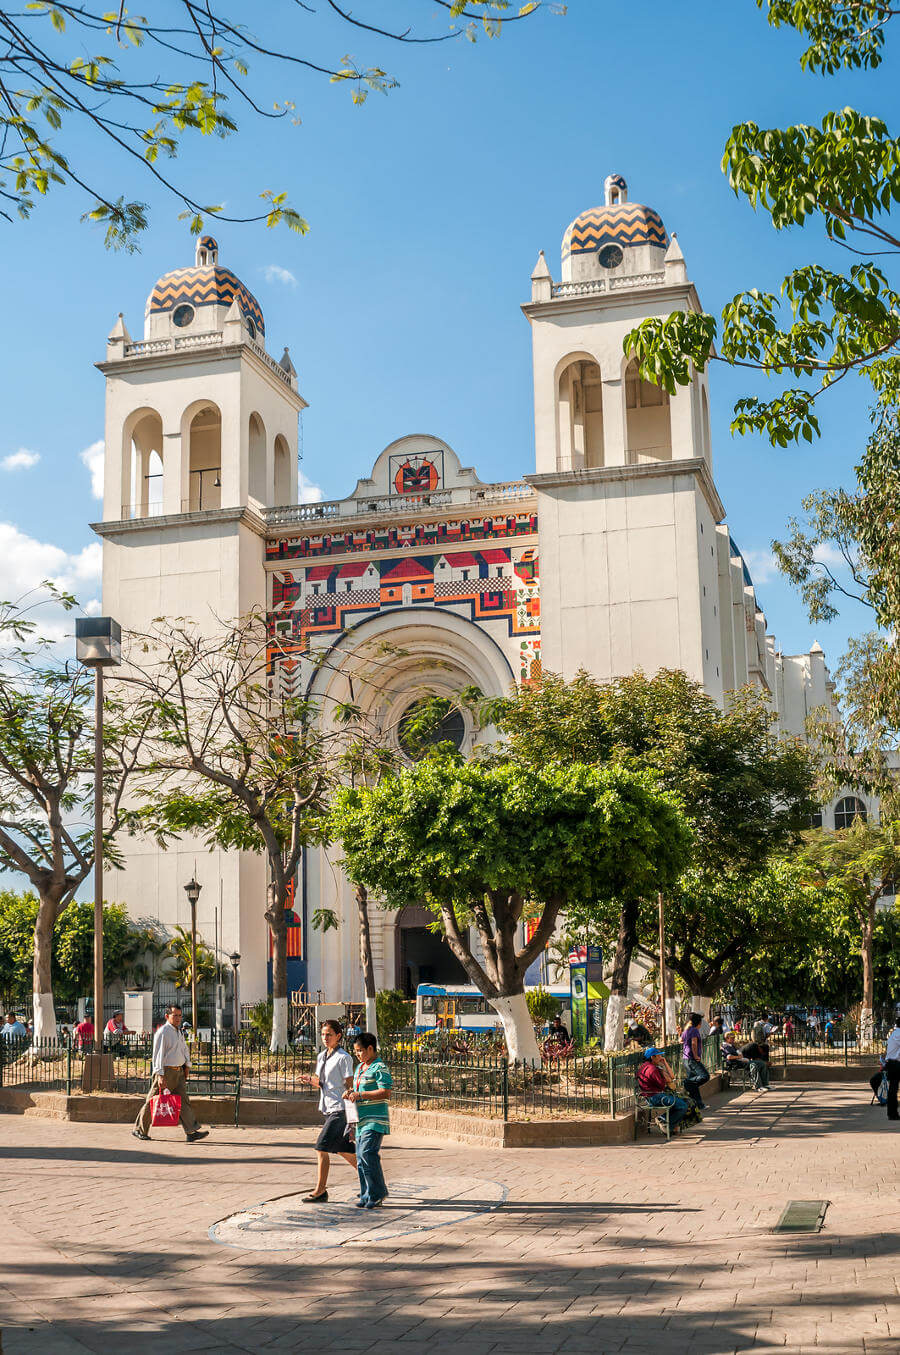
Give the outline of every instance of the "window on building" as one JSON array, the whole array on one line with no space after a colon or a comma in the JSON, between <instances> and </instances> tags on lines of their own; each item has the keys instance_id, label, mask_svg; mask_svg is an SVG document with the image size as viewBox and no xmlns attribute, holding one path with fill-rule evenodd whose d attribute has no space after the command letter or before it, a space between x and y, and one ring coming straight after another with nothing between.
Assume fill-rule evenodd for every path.
<instances>
[{"instance_id":1,"label":"window on building","mask_svg":"<svg viewBox=\"0 0 900 1355\"><path fill-rule=\"evenodd\" d=\"M411 760L416 761L432 746L450 741L458 750L462 748L465 737L465 723L461 712L451 705L450 701L442 698L424 697L413 703L401 718L398 730L398 738L401 748Z\"/></svg>"},{"instance_id":2,"label":"window on building","mask_svg":"<svg viewBox=\"0 0 900 1355\"><path fill-rule=\"evenodd\" d=\"M812 829L821 829L823 825L823 815L821 809L812 813L809 817L808 827Z\"/></svg>"},{"instance_id":3,"label":"window on building","mask_svg":"<svg viewBox=\"0 0 900 1355\"><path fill-rule=\"evenodd\" d=\"M850 828L858 817L863 823L867 822L867 812L865 804L860 798L853 796L846 796L839 801L835 808L835 829L842 830Z\"/></svg>"}]
</instances>

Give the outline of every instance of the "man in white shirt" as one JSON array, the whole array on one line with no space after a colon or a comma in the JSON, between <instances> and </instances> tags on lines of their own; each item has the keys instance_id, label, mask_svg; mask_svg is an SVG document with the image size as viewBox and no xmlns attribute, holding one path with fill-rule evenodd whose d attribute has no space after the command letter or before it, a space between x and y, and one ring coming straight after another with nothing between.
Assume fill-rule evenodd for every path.
<instances>
[{"instance_id":1,"label":"man in white shirt","mask_svg":"<svg viewBox=\"0 0 900 1355\"><path fill-rule=\"evenodd\" d=\"M24 1040L27 1035L26 1026L12 1013L6 1013L4 1024L0 1028L0 1036L7 1040Z\"/></svg>"},{"instance_id":2,"label":"man in white shirt","mask_svg":"<svg viewBox=\"0 0 900 1355\"><path fill-rule=\"evenodd\" d=\"M181 1031L182 1010L179 1005L168 1007L165 1021L154 1034L150 1087L132 1132L137 1139L148 1140L151 1117L151 1099L163 1089L181 1097L180 1121L188 1142L194 1142L207 1136L209 1131L201 1130L187 1095L186 1080L190 1065L188 1049Z\"/></svg>"},{"instance_id":3,"label":"man in white shirt","mask_svg":"<svg viewBox=\"0 0 900 1355\"><path fill-rule=\"evenodd\" d=\"M323 1127L316 1142L318 1171L315 1189L302 1198L304 1203L324 1203L328 1201L327 1184L331 1152L339 1155L356 1170L357 1164L355 1145L348 1132L344 1094L352 1085L353 1059L341 1046L342 1029L338 1021L328 1020L321 1025L321 1036L324 1048L318 1056L313 1083L320 1089L319 1109L325 1116Z\"/></svg>"},{"instance_id":4,"label":"man in white shirt","mask_svg":"<svg viewBox=\"0 0 900 1355\"><path fill-rule=\"evenodd\" d=\"M900 1087L900 1012L895 1018L895 1027L888 1033L884 1066L888 1084L887 1105L887 1119L896 1121L900 1118L898 1111L898 1087Z\"/></svg>"}]
</instances>

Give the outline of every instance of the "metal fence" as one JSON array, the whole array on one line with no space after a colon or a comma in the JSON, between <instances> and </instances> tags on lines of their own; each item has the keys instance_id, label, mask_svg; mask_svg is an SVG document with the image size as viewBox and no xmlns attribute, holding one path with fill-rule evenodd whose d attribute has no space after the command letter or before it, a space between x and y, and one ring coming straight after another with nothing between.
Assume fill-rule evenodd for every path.
<instances>
[{"instance_id":1,"label":"metal fence","mask_svg":"<svg viewBox=\"0 0 900 1355\"><path fill-rule=\"evenodd\" d=\"M496 1047L461 1049L450 1040L439 1041L404 1032L383 1042L382 1053L394 1080L393 1102L397 1105L506 1120L541 1119L619 1114L634 1108L637 1072L643 1057L639 1050L611 1055L590 1051L567 1058L510 1064ZM242 1097L314 1100L319 1095L313 1083L317 1051L310 1045L274 1053L246 1035L235 1041L227 1031L222 1038L191 1047L191 1075L203 1091L203 1081L220 1083L223 1064L235 1069L240 1079ZM50 1041L35 1046L26 1041L0 1040L0 1085L39 1091L76 1092L90 1087L89 1076L98 1066L87 1062L89 1055L66 1042ZM103 1089L123 1093L143 1093L148 1085L151 1067L151 1040L129 1038L104 1047L109 1060L103 1065ZM843 1044L814 1046L775 1043L771 1045L771 1063L876 1064L878 1049L871 1052ZM712 1034L703 1040L703 1062L713 1075L721 1068L720 1037ZM683 1083L682 1048L674 1042L664 1048L678 1085Z\"/></svg>"}]
</instances>

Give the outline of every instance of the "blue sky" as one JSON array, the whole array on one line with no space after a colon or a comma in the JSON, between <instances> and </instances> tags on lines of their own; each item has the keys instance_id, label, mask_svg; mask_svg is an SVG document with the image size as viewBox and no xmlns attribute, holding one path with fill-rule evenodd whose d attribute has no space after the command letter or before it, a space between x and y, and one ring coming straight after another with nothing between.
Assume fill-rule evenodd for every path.
<instances>
[{"instance_id":1,"label":"blue sky","mask_svg":"<svg viewBox=\"0 0 900 1355\"><path fill-rule=\"evenodd\" d=\"M729 191L718 165L730 126L748 117L769 125L818 120L827 109L849 104L897 123L900 96L895 61L877 71L824 79L801 74L797 35L770 30L752 0L615 9L596 0L572 0L565 18L546 14L508 28L499 40L401 49L309 16L310 50L333 60L348 51L365 63L381 62L400 79L400 88L353 108L347 90L277 66L258 71L267 98L294 98L303 125L247 120L237 139L195 142L173 169L199 198L240 212L263 188L284 189L312 226L306 238L257 226L215 226L221 261L238 272L263 305L272 353L288 342L309 407L303 421L304 474L328 497L346 494L389 441L411 431L440 435L486 480L518 477L534 467L529 326L520 312L537 252L543 247L557 279L562 231L577 212L600 201L606 173L624 173L633 199L653 205L677 234L706 309L714 309L744 286L772 287L795 263L833 258L814 229L780 235ZM171 200L111 160L104 173L121 172L121 190L149 201L152 224L139 255L108 254L97 229L79 223L80 197L65 191L39 206L29 224L0 225L5 331L0 437L0 494L0 597L49 574L63 578L87 601L97 596L98 547L88 525L100 512L83 454L103 436L103 381L93 367L119 309L137 337L146 295L159 273L193 261L193 243ZM759 439L731 439L728 429L732 399L749 389L746 378L717 365L713 373L714 462L732 533L750 560L770 627L788 653L820 639L833 665L847 635L868 623L859 610L826 627L809 627L797 599L772 569L767 547L810 488L849 482L867 431L868 387L846 383L823 403L824 437L813 449L775 451ZM398 18L429 14L428 6L399 0L388 6ZM276 41L288 7L279 0L264 13Z\"/></svg>"}]
</instances>

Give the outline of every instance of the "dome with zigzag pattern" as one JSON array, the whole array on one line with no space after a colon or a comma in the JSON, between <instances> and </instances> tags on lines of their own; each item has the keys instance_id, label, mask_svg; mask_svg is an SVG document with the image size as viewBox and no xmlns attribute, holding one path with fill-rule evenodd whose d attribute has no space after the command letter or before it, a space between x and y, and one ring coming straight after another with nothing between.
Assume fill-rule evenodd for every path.
<instances>
[{"instance_id":1,"label":"dome with zigzag pattern","mask_svg":"<svg viewBox=\"0 0 900 1355\"><path fill-rule=\"evenodd\" d=\"M146 317L176 312L180 306L196 312L208 307L222 307L227 311L235 300L246 320L250 322L251 334L265 335L265 322L259 303L233 271L218 265L218 245L212 236L202 236L197 244L195 266L170 271L159 278L148 298L145 313ZM216 316L209 316L210 327L216 327Z\"/></svg>"},{"instance_id":2,"label":"dome with zigzag pattern","mask_svg":"<svg viewBox=\"0 0 900 1355\"><path fill-rule=\"evenodd\" d=\"M592 253L609 244L617 245L623 249L643 245L650 245L665 249L668 244L667 232L660 216L655 210L642 204L624 201L593 208L583 212L568 226L562 241L562 256L564 261L572 255Z\"/></svg>"}]
</instances>

